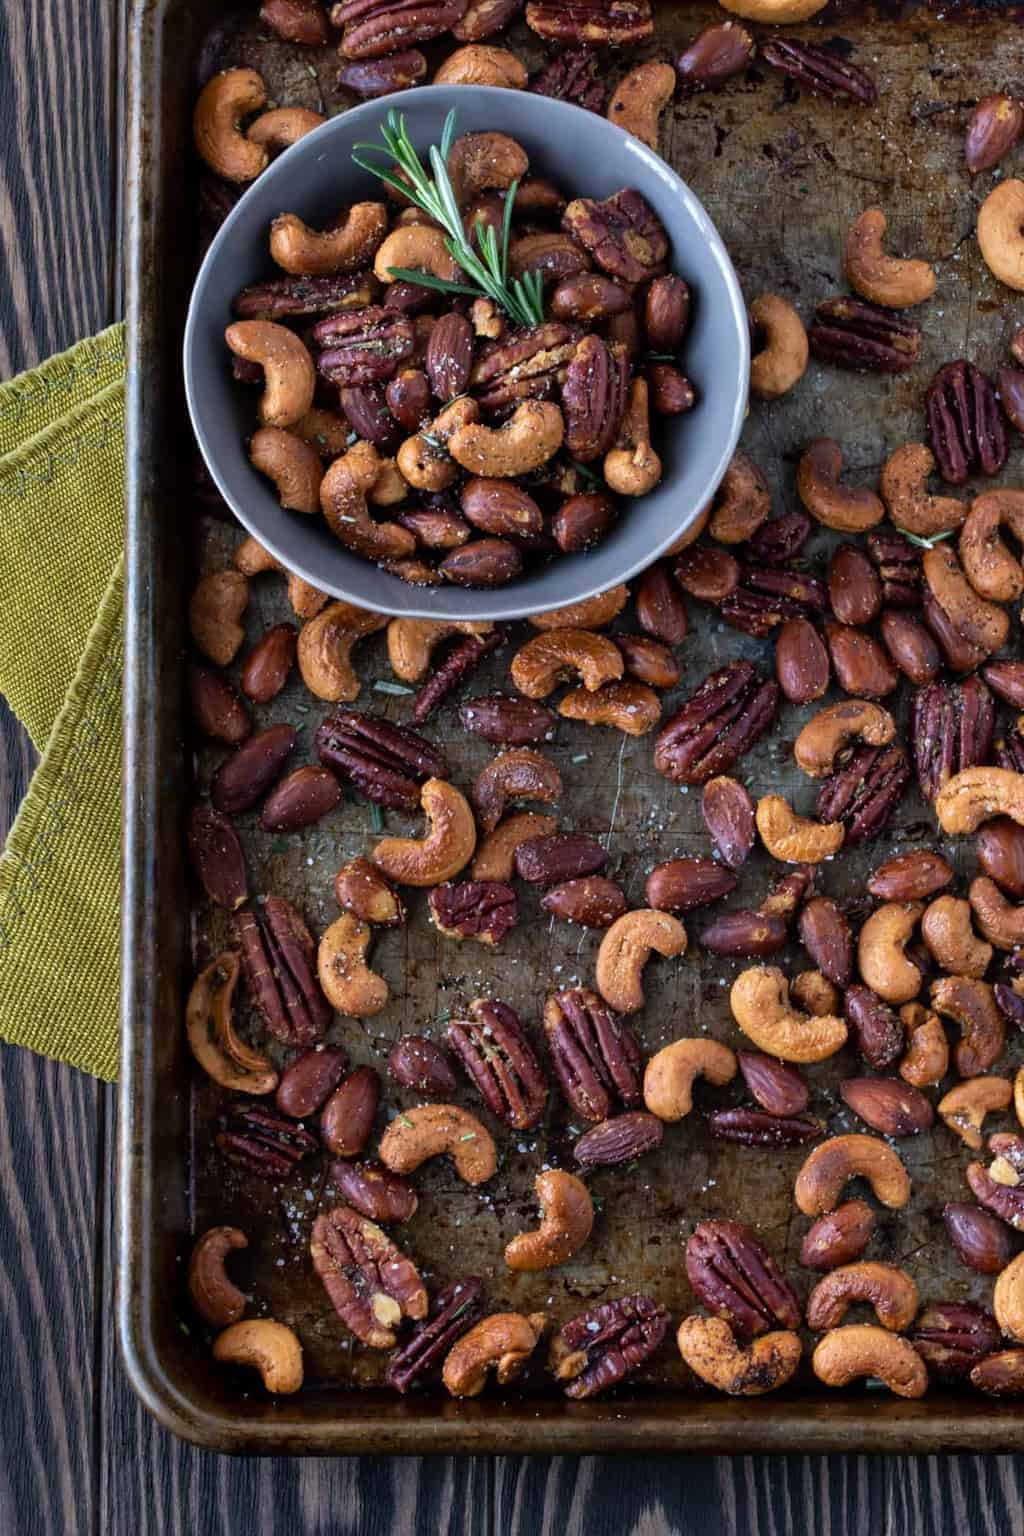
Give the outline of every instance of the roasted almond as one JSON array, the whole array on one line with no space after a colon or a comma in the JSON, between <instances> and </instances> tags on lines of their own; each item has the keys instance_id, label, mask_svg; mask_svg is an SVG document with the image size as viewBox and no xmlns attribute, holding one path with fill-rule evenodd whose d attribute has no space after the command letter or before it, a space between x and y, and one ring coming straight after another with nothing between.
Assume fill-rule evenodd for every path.
<instances>
[{"instance_id":1,"label":"roasted almond","mask_svg":"<svg viewBox=\"0 0 1024 1536\"><path fill-rule=\"evenodd\" d=\"M1013 1251L1009 1228L995 1216L974 1204L963 1202L948 1202L943 1209L943 1218L949 1238L964 1264L979 1273L994 1274L1002 1270L1010 1260Z\"/></svg>"},{"instance_id":2,"label":"roasted almond","mask_svg":"<svg viewBox=\"0 0 1024 1536\"><path fill-rule=\"evenodd\" d=\"M876 1218L870 1206L863 1200L856 1199L841 1204L834 1210L818 1218L805 1235L800 1252L800 1262L803 1266L822 1271L830 1270L856 1261L866 1248L876 1225Z\"/></svg>"},{"instance_id":3,"label":"roasted almond","mask_svg":"<svg viewBox=\"0 0 1024 1536\"><path fill-rule=\"evenodd\" d=\"M818 970L838 987L845 988L851 981L853 970L853 940L848 922L834 901L825 896L814 896L801 908L798 924L801 941Z\"/></svg>"},{"instance_id":4,"label":"roasted almond","mask_svg":"<svg viewBox=\"0 0 1024 1536\"><path fill-rule=\"evenodd\" d=\"M815 626L806 618L796 617L787 620L778 631L775 653L775 670L779 685L788 700L797 704L806 704L824 696L829 684L829 654Z\"/></svg>"},{"instance_id":5,"label":"roasted almond","mask_svg":"<svg viewBox=\"0 0 1024 1536\"><path fill-rule=\"evenodd\" d=\"M243 666L241 680L243 690L247 697L257 704L267 704L280 693L287 681L295 660L297 644L297 630L291 623L281 623L267 631L249 653Z\"/></svg>"},{"instance_id":6,"label":"roasted almond","mask_svg":"<svg viewBox=\"0 0 1024 1536\"><path fill-rule=\"evenodd\" d=\"M680 645L687 633L687 614L682 596L664 564L657 564L648 568L639 579L634 590L634 597L637 621L645 632L670 646Z\"/></svg>"},{"instance_id":7,"label":"roasted almond","mask_svg":"<svg viewBox=\"0 0 1024 1536\"><path fill-rule=\"evenodd\" d=\"M898 687L899 677L887 653L873 637L848 625L826 621L825 634L830 660L840 687L851 696L876 699L886 696Z\"/></svg>"},{"instance_id":8,"label":"roasted almond","mask_svg":"<svg viewBox=\"0 0 1024 1536\"><path fill-rule=\"evenodd\" d=\"M857 627L869 624L877 617L882 605L882 586L875 567L866 554L855 545L844 543L835 550L830 563L828 586L830 603L836 618L845 624Z\"/></svg>"},{"instance_id":9,"label":"roasted almond","mask_svg":"<svg viewBox=\"0 0 1024 1536\"><path fill-rule=\"evenodd\" d=\"M877 868L869 878L867 888L871 895L888 902L900 902L924 900L951 882L953 878L953 869L942 856L928 849L895 856Z\"/></svg>"},{"instance_id":10,"label":"roasted almond","mask_svg":"<svg viewBox=\"0 0 1024 1536\"><path fill-rule=\"evenodd\" d=\"M607 863L608 853L595 839L580 833L554 833L538 838L532 838L517 847L514 855L516 872L523 880L542 885L553 885L599 873Z\"/></svg>"},{"instance_id":11,"label":"roasted almond","mask_svg":"<svg viewBox=\"0 0 1024 1536\"><path fill-rule=\"evenodd\" d=\"M272 726L250 737L218 769L211 782L211 799L216 809L229 815L247 811L263 794L280 774L286 760L296 745L296 732L288 725L281 724Z\"/></svg>"},{"instance_id":12,"label":"roasted almond","mask_svg":"<svg viewBox=\"0 0 1024 1536\"><path fill-rule=\"evenodd\" d=\"M230 821L221 813L208 805L196 805L190 813L188 829L188 845L193 865L208 897L232 912L244 903L248 895L245 859L240 841Z\"/></svg>"},{"instance_id":13,"label":"roasted almond","mask_svg":"<svg viewBox=\"0 0 1024 1536\"><path fill-rule=\"evenodd\" d=\"M447 1055L437 1044L425 1036L403 1035L392 1048L388 1057L388 1070L391 1077L401 1086L429 1096L450 1097L456 1089L456 1079Z\"/></svg>"},{"instance_id":14,"label":"roasted almond","mask_svg":"<svg viewBox=\"0 0 1024 1536\"><path fill-rule=\"evenodd\" d=\"M464 728L494 745L509 746L526 746L542 742L553 735L557 719L553 711L542 703L524 698L493 694L475 698L460 706L459 717Z\"/></svg>"},{"instance_id":15,"label":"roasted almond","mask_svg":"<svg viewBox=\"0 0 1024 1536\"><path fill-rule=\"evenodd\" d=\"M339 803L342 793L341 786L335 775L325 768L312 765L304 765L291 773L279 782L267 797L260 816L260 827L266 831L297 831L318 821Z\"/></svg>"},{"instance_id":16,"label":"roasted almond","mask_svg":"<svg viewBox=\"0 0 1024 1536\"><path fill-rule=\"evenodd\" d=\"M738 561L724 549L695 544L681 553L675 561L674 572L676 581L689 595L699 600L715 604L720 603L734 591L739 583L741 571Z\"/></svg>"},{"instance_id":17,"label":"roasted almond","mask_svg":"<svg viewBox=\"0 0 1024 1536\"><path fill-rule=\"evenodd\" d=\"M377 1075L370 1067L362 1067L355 1070L332 1092L321 1113L320 1124L321 1139L329 1151L339 1157L356 1157L363 1149L372 1129L380 1094L380 1083Z\"/></svg>"},{"instance_id":18,"label":"roasted almond","mask_svg":"<svg viewBox=\"0 0 1024 1536\"><path fill-rule=\"evenodd\" d=\"M916 1135L929 1128L935 1119L931 1102L917 1089L898 1078L866 1077L846 1080L840 1084L840 1095L850 1109L870 1126L884 1136L901 1137Z\"/></svg>"},{"instance_id":19,"label":"roasted almond","mask_svg":"<svg viewBox=\"0 0 1024 1536\"><path fill-rule=\"evenodd\" d=\"M204 735L236 747L251 734L252 724L247 708L231 683L212 669L196 664L191 667L189 677L192 716L197 727Z\"/></svg>"},{"instance_id":20,"label":"roasted almond","mask_svg":"<svg viewBox=\"0 0 1024 1536\"><path fill-rule=\"evenodd\" d=\"M472 524L485 533L500 538L535 538L543 532L544 520L540 508L530 495L512 481L497 479L471 478L463 487L461 501L463 515Z\"/></svg>"},{"instance_id":21,"label":"roasted almond","mask_svg":"<svg viewBox=\"0 0 1024 1536\"><path fill-rule=\"evenodd\" d=\"M711 859L700 857L691 857L666 861L656 866L648 876L645 888L647 905L661 910L673 912L686 912L711 903L730 893L736 887L737 877L731 870Z\"/></svg>"},{"instance_id":22,"label":"roasted almond","mask_svg":"<svg viewBox=\"0 0 1024 1536\"><path fill-rule=\"evenodd\" d=\"M562 882L550 888L541 900L541 907L559 918L593 928L607 928L626 911L627 905L624 893L614 881L597 874Z\"/></svg>"},{"instance_id":23,"label":"roasted almond","mask_svg":"<svg viewBox=\"0 0 1024 1536\"><path fill-rule=\"evenodd\" d=\"M427 344L424 365L434 395L442 402L448 402L465 391L472 367L474 342L472 325L464 315L451 311L437 319L431 331Z\"/></svg>"},{"instance_id":24,"label":"roasted almond","mask_svg":"<svg viewBox=\"0 0 1024 1536\"><path fill-rule=\"evenodd\" d=\"M699 942L705 949L716 955L739 958L766 958L779 952L787 943L788 931L784 919L776 914L743 909L718 915L700 934Z\"/></svg>"},{"instance_id":25,"label":"roasted almond","mask_svg":"<svg viewBox=\"0 0 1024 1536\"><path fill-rule=\"evenodd\" d=\"M730 869L739 869L745 863L753 848L756 835L755 811L750 795L738 781L724 775L713 778L704 786L701 805L703 819L716 851Z\"/></svg>"},{"instance_id":26,"label":"roasted almond","mask_svg":"<svg viewBox=\"0 0 1024 1536\"><path fill-rule=\"evenodd\" d=\"M774 1115L785 1116L800 1114L805 1110L809 1101L809 1088L796 1067L760 1052L738 1051L736 1055L740 1071L751 1095L763 1109Z\"/></svg>"},{"instance_id":27,"label":"roasted almond","mask_svg":"<svg viewBox=\"0 0 1024 1536\"><path fill-rule=\"evenodd\" d=\"M981 869L1007 893L1018 900L1024 897L1024 828L1004 815L987 822L979 830L975 839L975 850Z\"/></svg>"},{"instance_id":28,"label":"roasted almond","mask_svg":"<svg viewBox=\"0 0 1024 1536\"><path fill-rule=\"evenodd\" d=\"M337 1086L347 1068L347 1055L341 1047L322 1044L303 1052L292 1060L282 1073L275 1097L276 1106L285 1114L301 1120L317 1111Z\"/></svg>"}]
</instances>

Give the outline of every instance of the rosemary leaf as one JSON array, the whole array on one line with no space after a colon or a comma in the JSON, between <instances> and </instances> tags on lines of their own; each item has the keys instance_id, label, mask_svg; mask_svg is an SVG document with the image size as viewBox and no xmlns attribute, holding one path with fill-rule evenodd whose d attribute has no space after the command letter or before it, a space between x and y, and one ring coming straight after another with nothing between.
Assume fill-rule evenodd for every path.
<instances>
[{"instance_id":1,"label":"rosemary leaf","mask_svg":"<svg viewBox=\"0 0 1024 1536\"><path fill-rule=\"evenodd\" d=\"M919 536L897 525L897 531L912 544L925 550L929 550L939 543L949 539L953 536L956 530L948 530L930 537Z\"/></svg>"}]
</instances>

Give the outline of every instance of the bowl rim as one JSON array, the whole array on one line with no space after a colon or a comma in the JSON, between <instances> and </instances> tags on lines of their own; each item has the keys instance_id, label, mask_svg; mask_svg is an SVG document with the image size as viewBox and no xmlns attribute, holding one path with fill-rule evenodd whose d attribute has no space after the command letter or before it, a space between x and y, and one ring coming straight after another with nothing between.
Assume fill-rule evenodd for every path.
<instances>
[{"instance_id":1,"label":"bowl rim","mask_svg":"<svg viewBox=\"0 0 1024 1536\"><path fill-rule=\"evenodd\" d=\"M203 461L219 492L243 528L284 567L330 597L373 611L420 619L465 620L467 615L446 605L444 593L475 597L473 620L501 622L523 619L552 609L549 601L501 601L508 588L466 588L451 584L421 587L392 576L402 600L388 610L359 592L337 590L306 563L298 561L251 524L220 475L197 400L198 385L195 352L205 289L240 218L250 192L284 179L297 158L311 154L330 137L394 109L402 113L405 103L434 95L452 105L472 94L494 100L497 111L506 100L522 103L523 91L491 86L451 86L443 83L412 88L392 97L371 99L335 115L282 151L244 191L208 246L191 288L182 344L183 372L188 415ZM598 134L607 132L629 142L631 152L650 175L665 184L666 193L679 199L699 226L724 285L739 342L736 387L728 429L705 496L700 499L687 523L645 549L640 557L623 567L611 583L606 577L588 582L556 607L576 605L631 580L655 563L695 522L714 495L737 448L748 409L750 338L746 306L738 277L722 237L700 198L661 155L608 119L591 113ZM537 94L530 103L540 116L573 114L572 121L578 127L581 107ZM570 554L581 570L586 566L585 558Z\"/></svg>"}]
</instances>

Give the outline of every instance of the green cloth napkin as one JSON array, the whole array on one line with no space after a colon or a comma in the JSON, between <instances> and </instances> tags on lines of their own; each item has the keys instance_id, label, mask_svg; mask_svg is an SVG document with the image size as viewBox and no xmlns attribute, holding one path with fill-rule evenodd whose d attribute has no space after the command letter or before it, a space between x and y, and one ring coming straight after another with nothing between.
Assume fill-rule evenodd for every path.
<instances>
[{"instance_id":1,"label":"green cloth napkin","mask_svg":"<svg viewBox=\"0 0 1024 1536\"><path fill-rule=\"evenodd\" d=\"M0 387L0 689L26 727L42 757L0 860L0 1037L112 1081L118 1069L122 621L124 510L124 329L118 324Z\"/></svg>"}]
</instances>

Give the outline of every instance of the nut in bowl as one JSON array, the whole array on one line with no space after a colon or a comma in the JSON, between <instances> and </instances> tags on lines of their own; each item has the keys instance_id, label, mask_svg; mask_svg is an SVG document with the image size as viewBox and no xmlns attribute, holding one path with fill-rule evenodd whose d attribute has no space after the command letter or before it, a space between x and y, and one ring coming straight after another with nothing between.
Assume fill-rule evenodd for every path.
<instances>
[{"instance_id":1,"label":"nut in bowl","mask_svg":"<svg viewBox=\"0 0 1024 1536\"><path fill-rule=\"evenodd\" d=\"M284 152L243 196L210 247L194 290L185 334L185 382L195 434L217 487L245 526L289 571L339 598L392 614L452 620L510 619L578 602L629 579L675 542L706 506L732 457L745 413L749 370L749 330L738 283L724 246L699 201L652 150L611 123L559 101L496 88L434 86L402 93L402 137L448 205L449 224L490 198L498 212L481 247L475 224L464 238L480 271L504 279L499 304L473 264L456 265L445 234L422 209L403 209L379 175L404 161L389 153L399 118L374 101L332 119ZM239 291L287 277L297 258L320 262L327 246L343 253L341 308L280 322L263 309L238 313ZM417 538L423 511L443 503L471 525L480 513L463 505L463 488L495 476L508 489L459 548L431 550ZM527 173L556 181L570 204L560 233L540 236L517 231L513 185ZM615 510L598 537L565 553L550 526L569 495L607 494ZM632 296L638 344L620 341L622 315L576 314L564 293L585 272ZM309 494L320 470L295 428L309 407L325 407L353 428L347 448L324 459L318 499ZM656 303L674 297L676 274L692 299L670 356L650 343L643 325L648 290L657 281ZM492 178L458 147L466 134L513 142L515 160ZM657 414L665 370L677 362L695 404L681 414ZM268 435L290 434L298 447L290 459L275 441L270 473L254 468L252 440L258 433L261 465ZM417 316L388 301L414 271L425 278ZM418 431L409 411L409 374L424 385ZM444 160L431 158L454 108ZM339 217L341 205L382 210L374 215ZM628 226L631 241L602 238ZM538 350L548 376L534 382ZM468 293L433 286L454 281Z\"/></svg>"}]
</instances>

